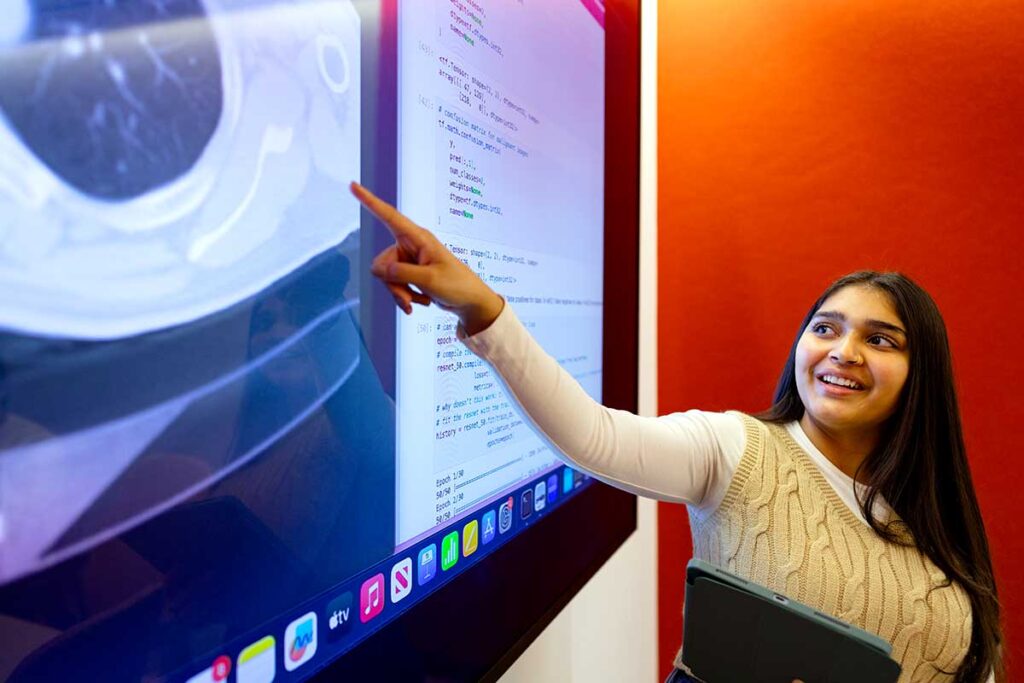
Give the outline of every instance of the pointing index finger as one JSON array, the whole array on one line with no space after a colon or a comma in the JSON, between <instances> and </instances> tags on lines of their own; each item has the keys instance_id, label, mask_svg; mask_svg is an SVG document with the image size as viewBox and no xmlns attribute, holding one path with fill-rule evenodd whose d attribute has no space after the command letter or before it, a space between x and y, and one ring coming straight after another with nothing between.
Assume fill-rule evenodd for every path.
<instances>
[{"instance_id":1,"label":"pointing index finger","mask_svg":"<svg viewBox=\"0 0 1024 683\"><path fill-rule=\"evenodd\" d=\"M361 203L387 226L395 237L406 237L418 241L421 228L401 213L392 205L382 200L360 184L353 181L350 185L350 190L355 197Z\"/></svg>"}]
</instances>

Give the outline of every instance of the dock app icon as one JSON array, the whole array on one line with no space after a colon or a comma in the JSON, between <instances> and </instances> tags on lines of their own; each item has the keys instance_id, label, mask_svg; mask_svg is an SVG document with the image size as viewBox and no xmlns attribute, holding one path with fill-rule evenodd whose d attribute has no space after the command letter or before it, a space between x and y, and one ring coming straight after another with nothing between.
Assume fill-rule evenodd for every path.
<instances>
[{"instance_id":1,"label":"dock app icon","mask_svg":"<svg viewBox=\"0 0 1024 683\"><path fill-rule=\"evenodd\" d=\"M308 662L315 655L317 648L317 616L315 612L310 612L294 621L287 627L284 642L285 654L284 659L286 671L293 671Z\"/></svg>"},{"instance_id":2,"label":"dock app icon","mask_svg":"<svg viewBox=\"0 0 1024 683\"><path fill-rule=\"evenodd\" d=\"M482 535L481 539L483 544L487 544L491 542L495 536L496 530L496 514L494 510L490 510L483 515L482 522Z\"/></svg>"},{"instance_id":3,"label":"dock app icon","mask_svg":"<svg viewBox=\"0 0 1024 683\"><path fill-rule=\"evenodd\" d=\"M326 613L326 617L329 629L328 632L328 640L333 641L338 640L349 631L352 622L353 600L353 594L350 592L345 592L330 602L327 607Z\"/></svg>"},{"instance_id":4,"label":"dock app icon","mask_svg":"<svg viewBox=\"0 0 1024 683\"><path fill-rule=\"evenodd\" d=\"M237 683L272 683L276 674L276 663L275 640L273 636L267 636L242 650L237 659L237 673L236 677Z\"/></svg>"},{"instance_id":5,"label":"dock app icon","mask_svg":"<svg viewBox=\"0 0 1024 683\"><path fill-rule=\"evenodd\" d=\"M382 573L379 573L374 576L363 583L360 590L360 618L361 622L365 623L376 617L383 610L385 600L383 596L384 592L384 577Z\"/></svg>"},{"instance_id":6,"label":"dock app icon","mask_svg":"<svg viewBox=\"0 0 1024 683\"><path fill-rule=\"evenodd\" d=\"M434 578L437 571L436 545L432 543L420 551L418 557L418 564L417 581L418 585L422 586Z\"/></svg>"},{"instance_id":7,"label":"dock app icon","mask_svg":"<svg viewBox=\"0 0 1024 683\"><path fill-rule=\"evenodd\" d=\"M476 552L479 542L479 526L477 520L474 519L465 525L463 529L463 556L466 557Z\"/></svg>"},{"instance_id":8,"label":"dock app icon","mask_svg":"<svg viewBox=\"0 0 1024 683\"><path fill-rule=\"evenodd\" d=\"M547 500L548 504L552 504L557 500L558 494L558 476L553 474L547 479Z\"/></svg>"},{"instance_id":9,"label":"dock app icon","mask_svg":"<svg viewBox=\"0 0 1024 683\"><path fill-rule=\"evenodd\" d=\"M530 517L533 512L534 502L534 492L532 488L521 493L521 504L520 511L522 519L526 519Z\"/></svg>"},{"instance_id":10,"label":"dock app icon","mask_svg":"<svg viewBox=\"0 0 1024 683\"><path fill-rule=\"evenodd\" d=\"M391 568L391 601L393 604L399 602L410 594L412 587L412 559L407 557L402 560Z\"/></svg>"},{"instance_id":11,"label":"dock app icon","mask_svg":"<svg viewBox=\"0 0 1024 683\"><path fill-rule=\"evenodd\" d=\"M542 481L537 483L534 489L534 507L535 511L539 512L545 508L546 504L546 481Z\"/></svg>"},{"instance_id":12,"label":"dock app icon","mask_svg":"<svg viewBox=\"0 0 1024 683\"><path fill-rule=\"evenodd\" d=\"M441 562L443 571L449 570L457 563L459 556L459 536L458 531L454 531L444 537L442 541L442 555Z\"/></svg>"},{"instance_id":13,"label":"dock app icon","mask_svg":"<svg viewBox=\"0 0 1024 683\"><path fill-rule=\"evenodd\" d=\"M511 529L513 518L514 498L510 496L500 507L498 515L499 533L503 534L507 532Z\"/></svg>"}]
</instances>

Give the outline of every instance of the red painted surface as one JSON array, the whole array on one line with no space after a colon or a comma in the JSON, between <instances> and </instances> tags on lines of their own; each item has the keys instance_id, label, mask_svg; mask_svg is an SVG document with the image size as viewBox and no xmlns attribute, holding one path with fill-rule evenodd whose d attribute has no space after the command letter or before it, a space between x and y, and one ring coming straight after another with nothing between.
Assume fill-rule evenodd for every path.
<instances>
[{"instance_id":1,"label":"red painted surface","mask_svg":"<svg viewBox=\"0 0 1024 683\"><path fill-rule=\"evenodd\" d=\"M972 472L989 534L1004 610L1011 668L1024 676L1024 489L1024 403L1018 369L1024 359L1024 276L1024 39L1024 6L1020 2L916 0L892 3L732 0L675 0L659 3L659 408L662 413L690 408L759 410L767 406L797 325L819 292L834 278L861 267L901 270L916 278L938 301L950 330ZM662 504L659 513L659 656L666 674L680 639L683 568L691 552L684 507Z\"/></svg>"}]
</instances>

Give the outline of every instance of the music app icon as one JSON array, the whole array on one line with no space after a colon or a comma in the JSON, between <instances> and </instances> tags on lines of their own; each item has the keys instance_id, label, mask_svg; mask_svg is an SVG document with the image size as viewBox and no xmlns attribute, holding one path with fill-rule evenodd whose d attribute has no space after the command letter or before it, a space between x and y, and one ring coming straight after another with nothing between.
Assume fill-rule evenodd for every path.
<instances>
[{"instance_id":1,"label":"music app icon","mask_svg":"<svg viewBox=\"0 0 1024 683\"><path fill-rule=\"evenodd\" d=\"M384 575L379 573L363 583L360 590L360 618L361 622L365 623L380 614L384 607Z\"/></svg>"}]
</instances>

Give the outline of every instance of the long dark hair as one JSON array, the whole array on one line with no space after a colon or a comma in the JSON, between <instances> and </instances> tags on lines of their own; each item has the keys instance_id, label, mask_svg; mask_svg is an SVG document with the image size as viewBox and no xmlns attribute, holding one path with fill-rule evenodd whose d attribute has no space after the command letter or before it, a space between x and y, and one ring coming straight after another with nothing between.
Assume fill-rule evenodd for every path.
<instances>
[{"instance_id":1,"label":"long dark hair","mask_svg":"<svg viewBox=\"0 0 1024 683\"><path fill-rule=\"evenodd\" d=\"M803 418L804 410L795 379L795 353L801 336L826 299L847 286L866 286L887 293L906 329L909 353L909 372L894 415L887 421L880 444L859 466L855 479L868 487L866 495L857 498L872 529L890 543L912 543L945 573L947 580L956 580L968 594L972 610L973 629L968 653L956 674L956 683L974 683L984 680L991 668L1002 673L1000 609L987 540L968 465L954 383L951 355L945 324L934 300L918 285L903 274L859 271L840 278L828 287L809 310L797 334L776 389L773 406L756 417L778 425ZM879 494L892 507L913 539L909 541L899 529L874 518L871 510Z\"/></svg>"}]
</instances>

